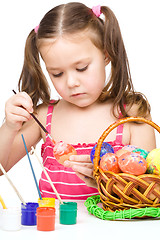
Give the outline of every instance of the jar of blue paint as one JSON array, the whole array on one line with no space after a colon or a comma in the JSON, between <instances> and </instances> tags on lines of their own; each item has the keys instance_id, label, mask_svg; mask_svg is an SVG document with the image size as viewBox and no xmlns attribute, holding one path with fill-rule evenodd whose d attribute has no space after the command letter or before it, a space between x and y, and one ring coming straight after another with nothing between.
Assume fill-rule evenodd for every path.
<instances>
[{"instance_id":1,"label":"jar of blue paint","mask_svg":"<svg viewBox=\"0 0 160 240\"><path fill-rule=\"evenodd\" d=\"M37 203L32 202L28 202L28 204L27 202L25 206L22 202L21 207L21 224L24 225L30 226L38 224L37 223L36 211L39 206L39 204Z\"/></svg>"}]
</instances>

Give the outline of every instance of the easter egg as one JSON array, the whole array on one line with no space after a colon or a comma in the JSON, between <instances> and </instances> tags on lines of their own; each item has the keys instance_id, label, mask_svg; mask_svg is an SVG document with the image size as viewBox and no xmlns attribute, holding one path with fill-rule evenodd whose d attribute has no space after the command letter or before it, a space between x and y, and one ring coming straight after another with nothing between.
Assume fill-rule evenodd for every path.
<instances>
[{"instance_id":1,"label":"easter egg","mask_svg":"<svg viewBox=\"0 0 160 240\"><path fill-rule=\"evenodd\" d=\"M112 153L106 153L106 154L102 156L100 163L100 169L102 169L104 171L111 171L115 173L119 173L120 171L118 164L118 156L117 158L116 154Z\"/></svg>"},{"instance_id":2,"label":"easter egg","mask_svg":"<svg viewBox=\"0 0 160 240\"><path fill-rule=\"evenodd\" d=\"M146 159L146 157L147 157L149 152L145 150L140 148L135 148L137 149L133 150L133 152L139 153L142 157Z\"/></svg>"},{"instance_id":3,"label":"easter egg","mask_svg":"<svg viewBox=\"0 0 160 240\"><path fill-rule=\"evenodd\" d=\"M160 149L153 149L148 155L146 159L147 165L147 172L153 174L160 174Z\"/></svg>"},{"instance_id":4,"label":"easter egg","mask_svg":"<svg viewBox=\"0 0 160 240\"><path fill-rule=\"evenodd\" d=\"M117 151L116 151L115 155L116 153L117 157L119 157L124 154L129 152L131 151L126 150L122 148L123 149L121 149Z\"/></svg>"},{"instance_id":5,"label":"easter egg","mask_svg":"<svg viewBox=\"0 0 160 240\"><path fill-rule=\"evenodd\" d=\"M103 142L101 147L100 156L100 161L101 159L101 158L104 154L109 153L114 153L114 151L112 147L109 143L105 142ZM97 144L92 148L90 155L90 157L93 164L94 154L95 156L95 151Z\"/></svg>"},{"instance_id":6,"label":"easter egg","mask_svg":"<svg viewBox=\"0 0 160 240\"><path fill-rule=\"evenodd\" d=\"M77 153L74 147L73 146L62 141L58 142L57 142L54 147L53 149L53 153L57 161L61 164L65 163L63 162L69 159L69 156L74 155L78 154Z\"/></svg>"},{"instance_id":7,"label":"easter egg","mask_svg":"<svg viewBox=\"0 0 160 240\"><path fill-rule=\"evenodd\" d=\"M133 145L126 145L121 149L129 151L130 152L131 152L137 148L139 148L137 146Z\"/></svg>"},{"instance_id":8,"label":"easter egg","mask_svg":"<svg viewBox=\"0 0 160 240\"><path fill-rule=\"evenodd\" d=\"M135 151L137 148L135 145L125 145L125 146L116 152L116 154L119 158L122 154L129 152Z\"/></svg>"},{"instance_id":9,"label":"easter egg","mask_svg":"<svg viewBox=\"0 0 160 240\"><path fill-rule=\"evenodd\" d=\"M120 168L122 172L127 173L134 175L140 175L145 173L147 169L147 163L145 159L139 154L137 153L129 152L122 155L118 158L118 162L119 168Z\"/></svg>"}]
</instances>

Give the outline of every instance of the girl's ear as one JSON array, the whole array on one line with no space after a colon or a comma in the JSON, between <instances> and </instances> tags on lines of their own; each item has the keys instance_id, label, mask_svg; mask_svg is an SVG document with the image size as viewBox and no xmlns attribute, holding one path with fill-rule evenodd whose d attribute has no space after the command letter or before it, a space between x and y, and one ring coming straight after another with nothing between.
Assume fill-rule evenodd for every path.
<instances>
[{"instance_id":1,"label":"girl's ear","mask_svg":"<svg viewBox=\"0 0 160 240\"><path fill-rule=\"evenodd\" d=\"M108 54L105 54L104 56L105 66L107 66L110 62L110 60Z\"/></svg>"}]
</instances>

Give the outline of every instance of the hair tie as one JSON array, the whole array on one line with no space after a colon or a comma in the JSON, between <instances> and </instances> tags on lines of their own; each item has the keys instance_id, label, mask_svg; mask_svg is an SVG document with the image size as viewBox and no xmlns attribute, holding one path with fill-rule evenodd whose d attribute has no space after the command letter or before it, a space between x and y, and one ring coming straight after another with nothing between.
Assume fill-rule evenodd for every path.
<instances>
[{"instance_id":1,"label":"hair tie","mask_svg":"<svg viewBox=\"0 0 160 240\"><path fill-rule=\"evenodd\" d=\"M37 33L39 28L39 25L37 25L34 29L35 33Z\"/></svg>"},{"instance_id":2,"label":"hair tie","mask_svg":"<svg viewBox=\"0 0 160 240\"><path fill-rule=\"evenodd\" d=\"M95 6L92 7L92 11L98 18L101 14L101 6L99 5Z\"/></svg>"}]
</instances>

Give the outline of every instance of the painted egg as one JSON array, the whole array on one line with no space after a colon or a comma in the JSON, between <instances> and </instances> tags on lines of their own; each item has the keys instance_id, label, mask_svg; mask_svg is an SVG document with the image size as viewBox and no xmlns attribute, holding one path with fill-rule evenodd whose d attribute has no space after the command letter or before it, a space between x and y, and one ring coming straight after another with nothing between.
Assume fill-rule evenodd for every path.
<instances>
[{"instance_id":1,"label":"painted egg","mask_svg":"<svg viewBox=\"0 0 160 240\"><path fill-rule=\"evenodd\" d=\"M112 147L109 143L105 142L103 142L101 147L100 156L100 161L101 159L101 158L104 154L109 153L114 153L114 151ZM93 164L93 161L95 153L95 149L97 145L97 143L92 149L90 155L91 160Z\"/></svg>"},{"instance_id":2,"label":"painted egg","mask_svg":"<svg viewBox=\"0 0 160 240\"><path fill-rule=\"evenodd\" d=\"M142 157L146 159L146 157L147 157L149 152L145 150L140 148L135 148L137 149L133 150L133 152L139 153Z\"/></svg>"},{"instance_id":3,"label":"painted egg","mask_svg":"<svg viewBox=\"0 0 160 240\"><path fill-rule=\"evenodd\" d=\"M118 156L116 157L119 157L124 154L129 152L131 151L126 150L122 148L123 149L118 150L115 154Z\"/></svg>"},{"instance_id":4,"label":"painted egg","mask_svg":"<svg viewBox=\"0 0 160 240\"><path fill-rule=\"evenodd\" d=\"M153 174L160 174L160 149L153 149L148 155L146 159L147 165L147 172Z\"/></svg>"},{"instance_id":5,"label":"painted egg","mask_svg":"<svg viewBox=\"0 0 160 240\"><path fill-rule=\"evenodd\" d=\"M136 148L137 150L137 147L133 145L125 145L125 146L116 152L116 155L119 157L123 154L130 152L135 151Z\"/></svg>"},{"instance_id":6,"label":"painted egg","mask_svg":"<svg viewBox=\"0 0 160 240\"><path fill-rule=\"evenodd\" d=\"M61 164L65 163L63 162L69 159L69 156L74 155L78 154L77 153L75 149L72 145L65 143L62 141L58 142L57 142L54 147L53 149L53 153L57 161Z\"/></svg>"},{"instance_id":7,"label":"painted egg","mask_svg":"<svg viewBox=\"0 0 160 240\"><path fill-rule=\"evenodd\" d=\"M100 169L102 169L104 171L111 171L115 173L119 173L120 171L120 169L118 165L118 156L117 158L116 154L112 153L106 153L106 154L102 156L100 163Z\"/></svg>"},{"instance_id":8,"label":"painted egg","mask_svg":"<svg viewBox=\"0 0 160 240\"><path fill-rule=\"evenodd\" d=\"M133 145L125 145L122 149L126 150L130 152L131 152L137 148L139 148L137 146Z\"/></svg>"},{"instance_id":9,"label":"painted egg","mask_svg":"<svg viewBox=\"0 0 160 240\"><path fill-rule=\"evenodd\" d=\"M139 154L137 153L130 152L122 155L118 158L118 162L119 168L120 168L122 172L132 174L137 176L145 173L147 169L147 163L145 159Z\"/></svg>"}]
</instances>

